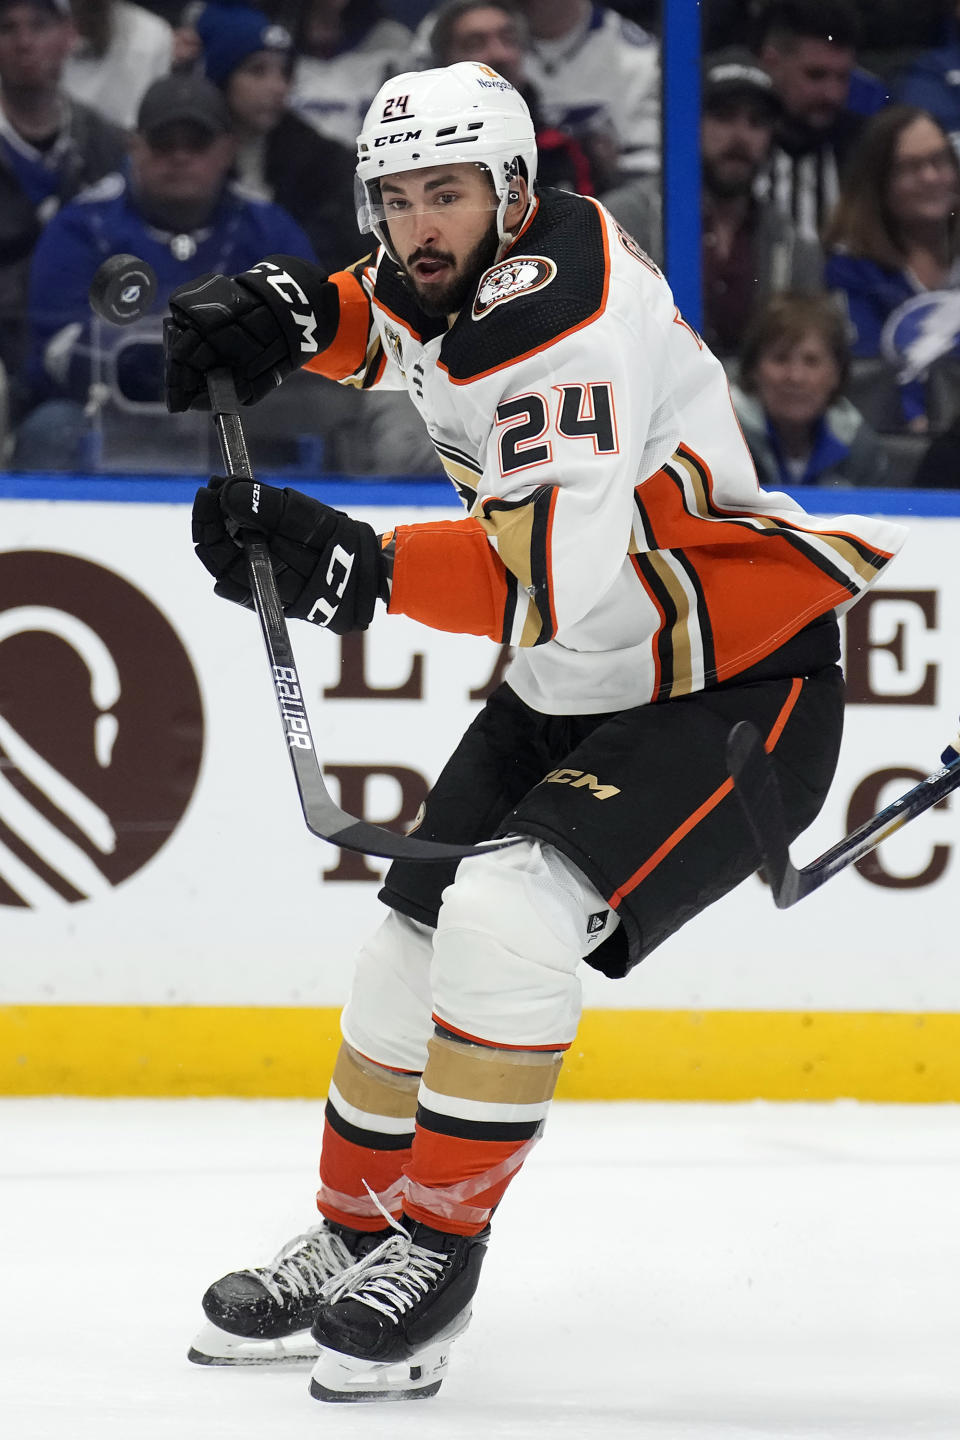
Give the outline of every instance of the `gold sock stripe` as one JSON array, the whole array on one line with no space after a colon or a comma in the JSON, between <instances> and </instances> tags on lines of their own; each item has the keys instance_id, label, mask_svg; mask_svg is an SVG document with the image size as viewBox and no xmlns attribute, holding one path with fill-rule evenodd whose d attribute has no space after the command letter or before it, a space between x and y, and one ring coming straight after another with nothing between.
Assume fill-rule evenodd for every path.
<instances>
[{"instance_id":1,"label":"gold sock stripe","mask_svg":"<svg viewBox=\"0 0 960 1440\"><path fill-rule=\"evenodd\" d=\"M338 1091L351 1106L374 1117L380 1116L412 1120L416 1111L419 1076L396 1073L374 1064L343 1041L338 1054L332 1077Z\"/></svg>"},{"instance_id":2,"label":"gold sock stripe","mask_svg":"<svg viewBox=\"0 0 960 1440\"><path fill-rule=\"evenodd\" d=\"M509 1051L458 1042L436 1034L428 1043L429 1060L424 1073L424 1084L436 1094L488 1103L536 1104L548 1101L554 1093L563 1057L555 1052Z\"/></svg>"}]
</instances>

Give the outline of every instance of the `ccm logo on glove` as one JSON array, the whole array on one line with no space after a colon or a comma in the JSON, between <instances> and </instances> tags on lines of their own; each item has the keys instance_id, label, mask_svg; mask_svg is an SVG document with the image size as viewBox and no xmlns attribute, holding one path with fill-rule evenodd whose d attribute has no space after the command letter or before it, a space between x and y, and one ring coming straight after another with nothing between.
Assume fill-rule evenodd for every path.
<instances>
[{"instance_id":1,"label":"ccm logo on glove","mask_svg":"<svg viewBox=\"0 0 960 1440\"><path fill-rule=\"evenodd\" d=\"M262 274L272 289L290 308L292 319L302 332L300 339L300 352L310 354L317 353L319 347L316 336L317 319L302 288L287 271L266 259L250 269L248 275ZM307 307L307 313L298 313L293 307L298 304Z\"/></svg>"},{"instance_id":2,"label":"ccm logo on glove","mask_svg":"<svg viewBox=\"0 0 960 1440\"><path fill-rule=\"evenodd\" d=\"M245 556L239 536L247 529L262 535L268 551L283 612L292 619L304 619L339 634L368 628L378 599L389 600L387 567L378 537L372 527L295 490L278 488L243 477L215 477L196 494L193 511L193 537L198 558L216 579L215 594L253 609Z\"/></svg>"},{"instance_id":3,"label":"ccm logo on glove","mask_svg":"<svg viewBox=\"0 0 960 1440\"><path fill-rule=\"evenodd\" d=\"M318 597L305 617L308 621L323 626L328 626L335 617L353 568L355 556L338 544L333 549L325 580L329 586L334 587L333 594L338 604L333 606L324 596Z\"/></svg>"}]
</instances>

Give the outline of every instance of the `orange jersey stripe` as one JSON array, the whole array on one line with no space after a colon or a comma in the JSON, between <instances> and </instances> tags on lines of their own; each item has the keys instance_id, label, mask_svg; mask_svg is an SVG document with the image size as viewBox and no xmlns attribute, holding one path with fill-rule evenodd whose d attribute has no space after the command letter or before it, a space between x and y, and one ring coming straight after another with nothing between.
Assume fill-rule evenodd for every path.
<instances>
[{"instance_id":1,"label":"orange jersey stripe","mask_svg":"<svg viewBox=\"0 0 960 1440\"><path fill-rule=\"evenodd\" d=\"M479 520L468 518L455 521L432 522L396 528L393 580L388 612L404 614L437 629L458 633L482 635L501 642L509 593L508 573L493 549Z\"/></svg>"},{"instance_id":2,"label":"orange jersey stripe","mask_svg":"<svg viewBox=\"0 0 960 1440\"><path fill-rule=\"evenodd\" d=\"M715 649L715 678L726 680L780 646L815 618L850 600L853 588L841 578L832 578L814 556L799 549L793 536L819 538L818 532L775 519L763 530L751 527L752 512L717 512L709 518L689 512L679 486L668 470L662 468L637 488L637 497L654 526L657 550L682 552L696 576L709 618ZM631 557L639 576L637 557Z\"/></svg>"},{"instance_id":3,"label":"orange jersey stripe","mask_svg":"<svg viewBox=\"0 0 960 1440\"><path fill-rule=\"evenodd\" d=\"M334 340L327 348L307 363L303 368L334 380L340 380L355 373L365 361L370 326L370 304L361 284L355 275L342 270L329 277L329 283L334 284L339 291L339 322Z\"/></svg>"},{"instance_id":4,"label":"orange jersey stripe","mask_svg":"<svg viewBox=\"0 0 960 1440\"><path fill-rule=\"evenodd\" d=\"M608 902L615 911L626 895L632 892L695 827L704 817L713 811L716 807L733 789L733 780L728 778L690 815L673 832L629 879L615 891ZM772 752L799 698L804 680L798 677L793 679L787 698L764 743L767 753Z\"/></svg>"}]
</instances>

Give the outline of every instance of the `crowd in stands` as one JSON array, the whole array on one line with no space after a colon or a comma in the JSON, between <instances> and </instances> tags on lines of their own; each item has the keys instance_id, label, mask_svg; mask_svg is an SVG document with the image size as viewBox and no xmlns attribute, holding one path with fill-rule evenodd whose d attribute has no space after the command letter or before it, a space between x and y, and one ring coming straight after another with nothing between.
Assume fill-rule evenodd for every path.
<instances>
[{"instance_id":1,"label":"crowd in stands","mask_svg":"<svg viewBox=\"0 0 960 1440\"><path fill-rule=\"evenodd\" d=\"M161 325L170 291L203 271L238 272L271 252L307 256L331 270L353 263L371 247L357 226L353 194L354 140L371 97L390 74L471 59L490 65L522 90L535 121L540 183L596 197L657 263L663 263L660 145L660 0L258 0L0 0L0 467L27 471L203 469L184 437L197 416L167 417L161 402ZM764 486L960 485L960 0L704 0L700 135L704 338L729 372L733 401ZM404 395L368 397L358 417L352 391L295 376L250 419L268 467L363 473L438 473L423 426ZM89 282L104 257L126 251L151 262L160 282L152 316L127 331L111 332L89 311Z\"/></svg>"}]
</instances>

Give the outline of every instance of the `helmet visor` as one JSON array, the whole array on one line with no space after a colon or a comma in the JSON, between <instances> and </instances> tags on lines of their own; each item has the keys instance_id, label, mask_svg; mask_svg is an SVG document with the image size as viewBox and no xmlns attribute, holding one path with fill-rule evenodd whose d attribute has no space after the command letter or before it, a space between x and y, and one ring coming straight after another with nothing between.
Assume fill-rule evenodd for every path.
<instances>
[{"instance_id":1,"label":"helmet visor","mask_svg":"<svg viewBox=\"0 0 960 1440\"><path fill-rule=\"evenodd\" d=\"M362 233L373 232L376 226L397 222L412 216L435 215L438 220L451 218L463 213L492 213L498 209L499 201L486 166L478 164L465 165L459 164L446 169L436 166L428 175L418 171L409 171L364 182L356 176L354 186L358 225Z\"/></svg>"}]
</instances>

